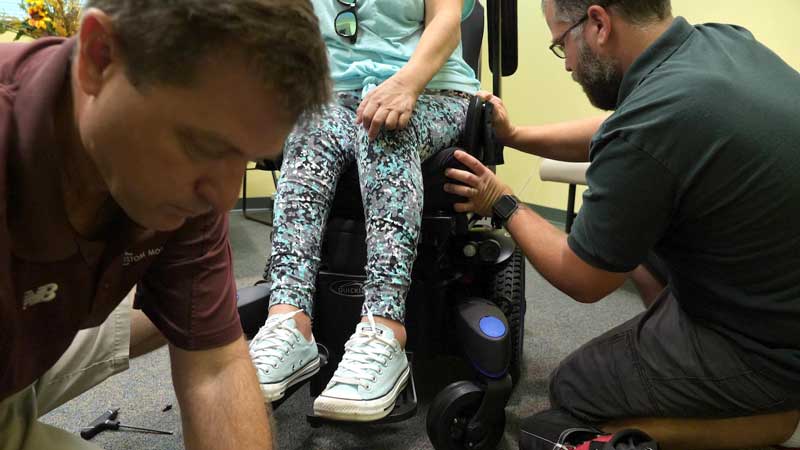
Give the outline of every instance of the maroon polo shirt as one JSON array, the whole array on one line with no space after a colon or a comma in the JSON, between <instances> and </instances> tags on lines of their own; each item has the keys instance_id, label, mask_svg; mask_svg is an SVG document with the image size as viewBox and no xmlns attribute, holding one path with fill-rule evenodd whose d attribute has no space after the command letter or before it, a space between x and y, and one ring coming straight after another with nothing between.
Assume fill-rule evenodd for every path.
<instances>
[{"instance_id":1,"label":"maroon polo shirt","mask_svg":"<svg viewBox=\"0 0 800 450\"><path fill-rule=\"evenodd\" d=\"M134 286L138 285L136 303L174 345L187 350L214 348L231 342L241 335L238 313L226 214L211 214L188 221L177 232L165 233L144 230L125 218L117 222L106 240L90 242L76 234L67 219L61 185L62 142L67 141L54 134L54 115L56 100L69 86L70 58L75 45L73 40L43 39L29 44L0 44L0 400L31 384L56 362L70 344L78 330L99 325Z\"/></svg>"}]
</instances>

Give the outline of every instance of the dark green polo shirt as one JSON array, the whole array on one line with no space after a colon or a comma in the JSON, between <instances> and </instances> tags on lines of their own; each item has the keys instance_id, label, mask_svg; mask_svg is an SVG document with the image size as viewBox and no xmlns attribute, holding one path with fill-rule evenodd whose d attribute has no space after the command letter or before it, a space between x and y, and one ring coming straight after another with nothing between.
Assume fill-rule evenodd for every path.
<instances>
[{"instance_id":1,"label":"dark green polo shirt","mask_svg":"<svg viewBox=\"0 0 800 450\"><path fill-rule=\"evenodd\" d=\"M686 313L738 342L752 357L751 364L800 380L800 74L741 27L720 24L692 25L677 17L669 29L633 63L623 79L616 112L608 118L593 138L583 206L568 241L573 251L589 264L608 271L625 272L634 269L652 249L664 259L671 273L670 287Z\"/></svg>"}]
</instances>

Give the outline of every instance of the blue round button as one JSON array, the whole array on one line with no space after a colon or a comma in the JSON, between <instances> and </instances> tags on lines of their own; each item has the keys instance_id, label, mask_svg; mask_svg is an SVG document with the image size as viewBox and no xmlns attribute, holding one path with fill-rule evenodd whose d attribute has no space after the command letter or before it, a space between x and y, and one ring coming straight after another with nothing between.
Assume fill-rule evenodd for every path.
<instances>
[{"instance_id":1,"label":"blue round button","mask_svg":"<svg viewBox=\"0 0 800 450\"><path fill-rule=\"evenodd\" d=\"M479 326L482 332L488 336L494 338L498 338L503 336L506 332L506 327L501 320L494 316L486 316L481 318L479 322Z\"/></svg>"}]
</instances>

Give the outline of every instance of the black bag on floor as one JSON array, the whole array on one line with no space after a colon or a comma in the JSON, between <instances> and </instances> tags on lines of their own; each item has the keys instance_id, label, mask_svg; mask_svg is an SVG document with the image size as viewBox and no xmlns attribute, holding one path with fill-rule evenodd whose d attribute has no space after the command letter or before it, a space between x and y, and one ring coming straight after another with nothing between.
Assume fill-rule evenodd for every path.
<instances>
[{"instance_id":1,"label":"black bag on floor","mask_svg":"<svg viewBox=\"0 0 800 450\"><path fill-rule=\"evenodd\" d=\"M607 434L596 428L582 423L577 419L562 410L548 410L535 415L527 419L521 424L520 439L520 450L658 450L658 445L652 438L642 431L633 429L624 430L611 434Z\"/></svg>"}]
</instances>

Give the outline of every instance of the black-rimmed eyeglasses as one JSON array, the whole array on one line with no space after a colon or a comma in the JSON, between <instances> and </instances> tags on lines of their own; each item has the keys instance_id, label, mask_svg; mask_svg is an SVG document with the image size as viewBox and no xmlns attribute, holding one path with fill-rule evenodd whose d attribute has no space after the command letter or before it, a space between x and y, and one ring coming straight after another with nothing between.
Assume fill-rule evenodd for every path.
<instances>
[{"instance_id":1,"label":"black-rimmed eyeglasses","mask_svg":"<svg viewBox=\"0 0 800 450\"><path fill-rule=\"evenodd\" d=\"M337 0L339 4L347 7L346 9L339 12L334 19L334 29L338 35L349 39L353 45L356 41L358 29L358 19L356 13L357 0Z\"/></svg>"},{"instance_id":2,"label":"black-rimmed eyeglasses","mask_svg":"<svg viewBox=\"0 0 800 450\"><path fill-rule=\"evenodd\" d=\"M557 39L551 44L549 48L555 56L561 59L566 59L565 40L569 33L588 19L588 9L587 12L576 22L571 26ZM613 4L617 0L608 0L610 1L596 3L596 5L605 8L607 8Z\"/></svg>"},{"instance_id":3,"label":"black-rimmed eyeglasses","mask_svg":"<svg viewBox=\"0 0 800 450\"><path fill-rule=\"evenodd\" d=\"M576 22L571 26L557 39L551 44L549 48L553 53L557 57L561 59L566 59L565 40L569 33L582 24L588 19L588 12L582 16L582 18Z\"/></svg>"}]
</instances>

